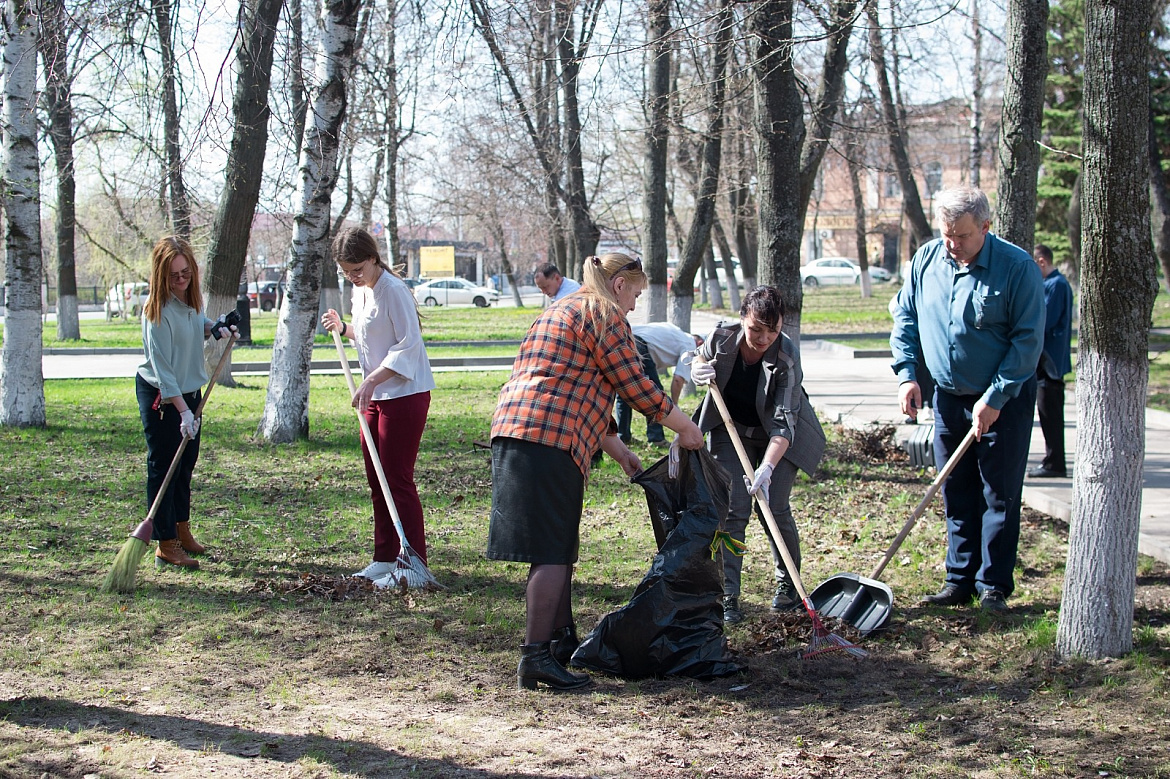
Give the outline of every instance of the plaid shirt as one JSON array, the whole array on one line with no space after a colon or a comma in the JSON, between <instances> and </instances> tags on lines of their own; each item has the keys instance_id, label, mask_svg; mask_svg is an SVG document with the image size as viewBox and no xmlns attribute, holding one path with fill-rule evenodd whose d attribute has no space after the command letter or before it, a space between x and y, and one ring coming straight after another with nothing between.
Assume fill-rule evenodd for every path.
<instances>
[{"instance_id":1,"label":"plaid shirt","mask_svg":"<svg viewBox=\"0 0 1170 779\"><path fill-rule=\"evenodd\" d=\"M506 437L534 442L569 452L584 475L588 474L591 456L600 449L602 436L617 430L612 419L612 404L616 393L639 412L660 422L674 408L668 396L644 374L628 321L614 308L592 316L585 310L586 296L573 295L549 306L533 324L522 343L510 378L503 387L492 421L491 438Z\"/></svg>"}]
</instances>

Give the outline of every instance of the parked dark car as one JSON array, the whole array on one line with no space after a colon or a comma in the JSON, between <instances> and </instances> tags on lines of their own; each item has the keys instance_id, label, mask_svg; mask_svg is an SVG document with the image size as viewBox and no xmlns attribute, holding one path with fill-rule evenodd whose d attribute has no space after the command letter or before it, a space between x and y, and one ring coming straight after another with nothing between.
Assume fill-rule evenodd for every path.
<instances>
[{"instance_id":1,"label":"parked dark car","mask_svg":"<svg viewBox=\"0 0 1170 779\"><path fill-rule=\"evenodd\" d=\"M241 283L238 294L241 296L246 295L249 300L249 306L267 312L271 311L278 305L280 295L282 291L280 283L276 281L260 281L245 284Z\"/></svg>"}]
</instances>

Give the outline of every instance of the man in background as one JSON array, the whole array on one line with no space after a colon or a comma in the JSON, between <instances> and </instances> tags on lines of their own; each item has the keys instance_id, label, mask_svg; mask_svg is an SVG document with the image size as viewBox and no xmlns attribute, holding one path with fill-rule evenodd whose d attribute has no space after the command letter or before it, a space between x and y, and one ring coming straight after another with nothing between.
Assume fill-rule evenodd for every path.
<instances>
[{"instance_id":1,"label":"man in background","mask_svg":"<svg viewBox=\"0 0 1170 779\"><path fill-rule=\"evenodd\" d=\"M661 377L669 369L673 369L670 393L672 401L677 404L683 388L690 379L690 367L683 362L684 355L691 352L703 343L703 339L687 333L671 323L659 322L632 325L637 347L642 357L643 370L657 386L662 387ZM617 400L617 421L619 438L628 445L632 440L631 428L632 410L619 396ZM647 419L647 441L654 446L667 446L662 425Z\"/></svg>"},{"instance_id":2,"label":"man in background","mask_svg":"<svg viewBox=\"0 0 1170 779\"><path fill-rule=\"evenodd\" d=\"M574 280L565 278L553 263L544 263L536 268L533 278L535 283L544 295L554 302L580 289L580 284Z\"/></svg>"},{"instance_id":3,"label":"man in background","mask_svg":"<svg viewBox=\"0 0 1170 779\"><path fill-rule=\"evenodd\" d=\"M1071 371L1071 333L1073 294L1070 284L1055 266L1052 250L1044 244L1038 244L1033 251L1034 260L1042 273L1046 315L1043 346L1037 373L1037 409L1046 447L1046 453L1041 465L1028 470L1028 476L1034 478L1062 478L1067 476L1064 430L1065 375Z\"/></svg>"}]
</instances>

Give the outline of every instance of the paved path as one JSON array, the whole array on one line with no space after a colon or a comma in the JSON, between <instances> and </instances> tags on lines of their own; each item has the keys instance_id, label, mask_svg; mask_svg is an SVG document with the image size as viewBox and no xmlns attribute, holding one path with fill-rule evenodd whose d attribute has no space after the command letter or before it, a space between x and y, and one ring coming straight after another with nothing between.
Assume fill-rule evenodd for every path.
<instances>
[{"instance_id":1,"label":"paved path","mask_svg":"<svg viewBox=\"0 0 1170 779\"><path fill-rule=\"evenodd\" d=\"M897 381L889 366L889 357L856 357L851 349L806 336L801 345L806 389L823 420L854 426L876 423L900 426L901 436L914 428L900 425L904 420L897 406ZM1139 550L1144 553L1170 564L1170 413L1147 410L1146 452ZM44 354L42 367L46 379L85 377L92 378L132 378L141 359L140 353ZM1025 482L1024 501L1029 505L1052 516L1070 521L1072 483L1070 479L1030 479ZM1071 465L1076 449L1077 418L1074 394L1070 385L1066 400L1066 443ZM432 358L436 371L487 369L483 361L453 360L443 357L440 349L433 349ZM692 317L692 332L708 333L719 317L700 311ZM1044 452L1043 437L1037 422L1034 427L1029 466L1039 464ZM267 364L235 365L234 372L267 372ZM314 372L338 372L332 361L314 365Z\"/></svg>"}]
</instances>

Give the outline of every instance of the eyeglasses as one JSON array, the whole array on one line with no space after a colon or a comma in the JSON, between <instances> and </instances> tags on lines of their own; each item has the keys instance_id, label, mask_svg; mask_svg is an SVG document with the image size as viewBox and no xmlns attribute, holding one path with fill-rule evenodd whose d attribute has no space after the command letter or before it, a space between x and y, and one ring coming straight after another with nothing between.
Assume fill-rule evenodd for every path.
<instances>
[{"instance_id":1,"label":"eyeglasses","mask_svg":"<svg viewBox=\"0 0 1170 779\"><path fill-rule=\"evenodd\" d=\"M339 263L338 268L345 277L350 279L359 278L363 275L365 266L368 261L364 261L349 270Z\"/></svg>"},{"instance_id":2,"label":"eyeglasses","mask_svg":"<svg viewBox=\"0 0 1170 779\"><path fill-rule=\"evenodd\" d=\"M189 267L179 271L170 273L169 278L172 283L180 283L191 278L192 276L192 269Z\"/></svg>"}]
</instances>

